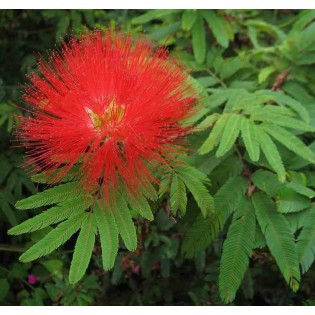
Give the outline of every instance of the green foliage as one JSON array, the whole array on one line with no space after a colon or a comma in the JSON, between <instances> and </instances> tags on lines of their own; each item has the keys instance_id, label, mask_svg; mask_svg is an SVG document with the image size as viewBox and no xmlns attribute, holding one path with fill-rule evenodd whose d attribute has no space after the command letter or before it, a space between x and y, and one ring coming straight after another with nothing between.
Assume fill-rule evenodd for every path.
<instances>
[{"instance_id":1,"label":"green foliage","mask_svg":"<svg viewBox=\"0 0 315 315\"><path fill-rule=\"evenodd\" d=\"M257 132L258 127L254 124L246 119L242 119L241 124L241 131L242 139L243 139L246 150L250 158L253 162L255 162L259 160L260 152L260 147L258 137L258 130Z\"/></svg>"},{"instance_id":2,"label":"green foliage","mask_svg":"<svg viewBox=\"0 0 315 315\"><path fill-rule=\"evenodd\" d=\"M186 211L187 201L186 188L184 183L178 176L174 176L170 189L170 200L171 208L173 213L176 214L179 209L180 213L184 215Z\"/></svg>"},{"instance_id":3,"label":"green foliage","mask_svg":"<svg viewBox=\"0 0 315 315\"><path fill-rule=\"evenodd\" d=\"M114 265L118 250L118 231L114 216L110 208L106 208L102 204L96 203L93 209L96 221L101 243L102 249L102 258L103 266L105 270L110 270Z\"/></svg>"},{"instance_id":4,"label":"green foliage","mask_svg":"<svg viewBox=\"0 0 315 315\"><path fill-rule=\"evenodd\" d=\"M273 141L270 137L263 129L259 129L258 136L258 140L264 154L268 162L272 168L277 174L280 182L284 182L285 180L285 171L281 157L279 152L276 146Z\"/></svg>"},{"instance_id":5,"label":"green foliage","mask_svg":"<svg viewBox=\"0 0 315 315\"><path fill-rule=\"evenodd\" d=\"M231 177L220 189L214 196L214 202L216 211L210 214L208 218L204 219L202 215L198 215L194 222L187 230L183 243L182 249L187 257L192 257L207 247L214 239L223 227L230 214L238 207L238 203L244 193L244 181L239 177Z\"/></svg>"},{"instance_id":6,"label":"green foliage","mask_svg":"<svg viewBox=\"0 0 315 315\"><path fill-rule=\"evenodd\" d=\"M304 222L302 230L297 240L297 245L299 260L301 267L303 273L307 272L314 260L315 250L315 239L314 222L315 208L313 205L304 218Z\"/></svg>"},{"instance_id":7,"label":"green foliage","mask_svg":"<svg viewBox=\"0 0 315 315\"><path fill-rule=\"evenodd\" d=\"M300 274L298 262L298 256L295 241L288 224L283 215L277 212L275 205L270 198L258 193L254 195L253 200L258 222L266 239L267 244L279 267L286 281L293 291L298 290L300 281Z\"/></svg>"},{"instance_id":8,"label":"green foliage","mask_svg":"<svg viewBox=\"0 0 315 315\"><path fill-rule=\"evenodd\" d=\"M249 258L251 257L255 239L255 224L256 226L254 211L253 207L249 201L244 201L234 214L232 223L229 228L227 236L223 246L221 261L219 280L219 288L221 297L224 302L229 303L233 301L236 293L243 279L249 264Z\"/></svg>"},{"instance_id":9,"label":"green foliage","mask_svg":"<svg viewBox=\"0 0 315 315\"><path fill-rule=\"evenodd\" d=\"M56 206L49 209L41 213L34 217L29 219L18 225L12 228L7 233L11 235L17 235L32 232L41 229L69 218L77 212L81 212L87 209L91 204L91 200L85 200L84 197L78 197L71 200L61 202Z\"/></svg>"},{"instance_id":10,"label":"green foliage","mask_svg":"<svg viewBox=\"0 0 315 315\"><path fill-rule=\"evenodd\" d=\"M121 195L117 192L114 203L111 207L111 210L115 219L119 234L120 234L127 248L132 251L136 249L137 245L137 238L136 231L130 212L126 203Z\"/></svg>"},{"instance_id":11,"label":"green foliage","mask_svg":"<svg viewBox=\"0 0 315 315\"><path fill-rule=\"evenodd\" d=\"M178 173L178 176L187 187L194 197L197 203L200 208L203 215L205 217L209 216L214 210L214 204L212 196L209 193L205 185L210 183L206 176L194 168L189 166L183 167L179 166L175 168Z\"/></svg>"},{"instance_id":12,"label":"green foliage","mask_svg":"<svg viewBox=\"0 0 315 315\"><path fill-rule=\"evenodd\" d=\"M15 206L17 209L22 210L36 208L43 206L49 205L67 200L67 199L79 197L79 196L84 194L84 191L78 187L79 183L77 182L71 182L51 188L22 200L17 202Z\"/></svg>"},{"instance_id":13,"label":"green foliage","mask_svg":"<svg viewBox=\"0 0 315 315\"><path fill-rule=\"evenodd\" d=\"M78 282L83 276L87 268L91 258L93 249L94 248L96 227L96 222L93 214L89 214L86 219L82 221L80 232L76 243L69 273L69 282L74 283Z\"/></svg>"},{"instance_id":14,"label":"green foliage","mask_svg":"<svg viewBox=\"0 0 315 315\"><path fill-rule=\"evenodd\" d=\"M26 251L20 258L21 262L26 262L34 260L38 258L46 255L50 253L59 247L67 241L74 234L79 230L83 221L87 219L89 213L83 212L84 213L79 213L72 216L67 220L61 223L54 229L50 232L41 240Z\"/></svg>"}]
</instances>

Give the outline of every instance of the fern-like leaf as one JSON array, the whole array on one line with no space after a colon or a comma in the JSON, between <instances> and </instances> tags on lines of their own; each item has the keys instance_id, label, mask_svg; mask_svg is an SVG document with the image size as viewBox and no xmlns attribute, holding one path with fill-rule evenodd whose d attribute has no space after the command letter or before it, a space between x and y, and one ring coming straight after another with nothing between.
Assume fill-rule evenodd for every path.
<instances>
[{"instance_id":1,"label":"fern-like leaf","mask_svg":"<svg viewBox=\"0 0 315 315\"><path fill-rule=\"evenodd\" d=\"M300 103L296 100L287 95L282 92L277 92L269 90L263 90L260 92L266 95L269 95L271 99L275 101L279 104L285 105L295 111L305 122L309 122L310 119L309 114L305 107Z\"/></svg>"},{"instance_id":2,"label":"fern-like leaf","mask_svg":"<svg viewBox=\"0 0 315 315\"><path fill-rule=\"evenodd\" d=\"M187 230L183 241L182 250L186 257L191 258L193 257L202 251L208 246L209 246L220 230L221 228L220 222L217 214L213 214L206 218L201 214L199 214L191 226Z\"/></svg>"},{"instance_id":3,"label":"fern-like leaf","mask_svg":"<svg viewBox=\"0 0 315 315\"><path fill-rule=\"evenodd\" d=\"M287 186L280 188L277 195L277 208L279 212L284 213L298 212L309 207L311 203L310 199L302 195L297 193L293 190Z\"/></svg>"},{"instance_id":4,"label":"fern-like leaf","mask_svg":"<svg viewBox=\"0 0 315 315\"><path fill-rule=\"evenodd\" d=\"M290 132L281 127L273 125L266 124L262 124L263 128L275 139L285 146L286 148L305 159L306 160L312 162L310 163L315 163L315 155L310 148L305 145L300 139L295 136Z\"/></svg>"},{"instance_id":5,"label":"fern-like leaf","mask_svg":"<svg viewBox=\"0 0 315 315\"><path fill-rule=\"evenodd\" d=\"M308 124L302 121L295 118L282 115L279 115L269 112L266 107L266 110L259 113L255 113L251 115L251 119L276 125L288 128L298 130L305 132L310 132L314 131L314 128Z\"/></svg>"},{"instance_id":6,"label":"fern-like leaf","mask_svg":"<svg viewBox=\"0 0 315 315\"><path fill-rule=\"evenodd\" d=\"M184 167L179 167L176 169L180 178L184 182L188 189L192 194L201 210L202 214L206 217L212 212L214 212L214 203L213 199L208 190L204 184L210 181L205 176L205 175L194 168L189 166Z\"/></svg>"},{"instance_id":7,"label":"fern-like leaf","mask_svg":"<svg viewBox=\"0 0 315 315\"><path fill-rule=\"evenodd\" d=\"M160 198L168 191L169 191L172 177L171 174L167 173L163 175L160 181L160 184L158 194Z\"/></svg>"},{"instance_id":8,"label":"fern-like leaf","mask_svg":"<svg viewBox=\"0 0 315 315\"><path fill-rule=\"evenodd\" d=\"M314 198L315 196L315 191L311 189L300 184L293 182L291 182L286 185L286 186L291 189L300 194L309 198Z\"/></svg>"},{"instance_id":9,"label":"fern-like leaf","mask_svg":"<svg viewBox=\"0 0 315 315\"><path fill-rule=\"evenodd\" d=\"M9 235L17 235L32 232L46 227L64 220L75 214L83 211L87 209L91 204L91 199L86 199L83 197L79 197L72 200L65 201L41 213L34 217L29 219L18 225L10 229L8 232Z\"/></svg>"},{"instance_id":10,"label":"fern-like leaf","mask_svg":"<svg viewBox=\"0 0 315 315\"><path fill-rule=\"evenodd\" d=\"M286 177L285 171L281 157L278 150L276 146L270 137L262 128L258 128L258 140L262 149L263 152L268 162L273 169L274 169L278 176L280 182L284 182L285 180L285 175Z\"/></svg>"},{"instance_id":11,"label":"fern-like leaf","mask_svg":"<svg viewBox=\"0 0 315 315\"><path fill-rule=\"evenodd\" d=\"M283 215L277 212L275 205L271 198L256 192L253 196L253 202L258 222L265 237L269 250L274 257L280 270L289 286L295 291L299 288L300 279L300 275L297 250L293 235L292 235L288 224Z\"/></svg>"},{"instance_id":12,"label":"fern-like leaf","mask_svg":"<svg viewBox=\"0 0 315 315\"><path fill-rule=\"evenodd\" d=\"M303 273L307 272L314 260L315 252L315 231L314 227L315 217L315 205L310 208L303 221L304 221L303 228L298 238L297 243L298 252L299 256L299 260L301 267Z\"/></svg>"},{"instance_id":13,"label":"fern-like leaf","mask_svg":"<svg viewBox=\"0 0 315 315\"><path fill-rule=\"evenodd\" d=\"M170 198L171 208L173 213L176 214L178 210L179 210L181 214L185 214L186 210L187 201L186 188L184 183L179 177L175 175L173 178L172 183L170 189Z\"/></svg>"},{"instance_id":14,"label":"fern-like leaf","mask_svg":"<svg viewBox=\"0 0 315 315\"><path fill-rule=\"evenodd\" d=\"M114 216L110 208L109 207L105 208L105 204L99 201L100 202L96 203L93 209L96 220L101 242L102 252L102 256L103 266L105 270L110 270L114 265L115 260L117 255L119 242L118 241L118 231Z\"/></svg>"},{"instance_id":15,"label":"fern-like leaf","mask_svg":"<svg viewBox=\"0 0 315 315\"><path fill-rule=\"evenodd\" d=\"M277 175L269 171L263 170L258 170L253 174L252 179L254 185L261 190L265 192L269 195L273 197L277 194L278 190L282 187L283 184L278 180Z\"/></svg>"},{"instance_id":16,"label":"fern-like leaf","mask_svg":"<svg viewBox=\"0 0 315 315\"><path fill-rule=\"evenodd\" d=\"M228 231L227 238L224 242L220 268L219 281L219 289L221 298L225 303L229 303L233 301L247 269L254 245L255 239L255 229L256 221L253 207L251 203L246 200L241 205L234 214L232 223Z\"/></svg>"},{"instance_id":17,"label":"fern-like leaf","mask_svg":"<svg viewBox=\"0 0 315 315\"><path fill-rule=\"evenodd\" d=\"M260 152L260 148L259 143L257 137L257 126L253 123L249 121L245 118L243 118L241 124L241 132L242 138L244 142L246 150L249 156L252 161L257 161L259 160Z\"/></svg>"},{"instance_id":18,"label":"fern-like leaf","mask_svg":"<svg viewBox=\"0 0 315 315\"><path fill-rule=\"evenodd\" d=\"M231 177L227 181L214 196L215 207L216 211L211 213L208 218L204 218L203 215L198 215L194 222L187 230L182 246L182 250L188 258L190 258L202 251L212 242L224 225L229 215L239 206L239 202L246 189L246 181L240 177Z\"/></svg>"},{"instance_id":19,"label":"fern-like leaf","mask_svg":"<svg viewBox=\"0 0 315 315\"><path fill-rule=\"evenodd\" d=\"M46 190L38 193L25 199L20 200L15 205L17 209L21 210L38 208L39 207L58 203L64 201L68 199L72 199L84 195L84 190L80 189L77 182L71 182L69 183L63 184Z\"/></svg>"},{"instance_id":20,"label":"fern-like leaf","mask_svg":"<svg viewBox=\"0 0 315 315\"><path fill-rule=\"evenodd\" d=\"M157 191L150 181L146 179L143 179L143 184L141 188L142 192L143 195L148 199L153 201L157 201L159 197Z\"/></svg>"},{"instance_id":21,"label":"fern-like leaf","mask_svg":"<svg viewBox=\"0 0 315 315\"><path fill-rule=\"evenodd\" d=\"M232 147L236 140L239 134L240 130L241 115L234 114L230 114L229 118L228 119L225 124L225 126L220 142L216 155L217 157L221 157L225 155Z\"/></svg>"},{"instance_id":22,"label":"fern-like leaf","mask_svg":"<svg viewBox=\"0 0 315 315\"><path fill-rule=\"evenodd\" d=\"M151 221L155 218L154 217L150 206L146 198L138 196L137 199L130 199L130 204L131 208L141 215L142 217Z\"/></svg>"},{"instance_id":23,"label":"fern-like leaf","mask_svg":"<svg viewBox=\"0 0 315 315\"><path fill-rule=\"evenodd\" d=\"M91 258L95 240L96 224L94 216L92 213L89 213L86 219L82 223L80 232L75 245L73 257L70 268L69 275L69 282L73 284L79 281L83 276L87 268Z\"/></svg>"},{"instance_id":24,"label":"fern-like leaf","mask_svg":"<svg viewBox=\"0 0 315 315\"><path fill-rule=\"evenodd\" d=\"M226 181L224 185L222 185L214 197L215 208L219 214L221 228L224 225L227 219L230 215L239 205L240 200L241 196L245 194L247 186L247 183L245 179L239 176L231 177Z\"/></svg>"},{"instance_id":25,"label":"fern-like leaf","mask_svg":"<svg viewBox=\"0 0 315 315\"><path fill-rule=\"evenodd\" d=\"M220 115L216 113L211 115L210 115L205 118L202 122L195 127L195 129L196 131L205 129L206 128L210 128L217 120L220 116Z\"/></svg>"},{"instance_id":26,"label":"fern-like leaf","mask_svg":"<svg viewBox=\"0 0 315 315\"><path fill-rule=\"evenodd\" d=\"M130 212L126 203L122 197L118 192L115 198L115 202L111 209L113 213L119 233L121 236L128 250L132 251L136 249L137 245L137 236L136 231Z\"/></svg>"},{"instance_id":27,"label":"fern-like leaf","mask_svg":"<svg viewBox=\"0 0 315 315\"><path fill-rule=\"evenodd\" d=\"M79 230L83 221L87 219L88 215L87 211L72 216L67 220L59 224L55 229L50 232L41 240L30 248L20 257L20 261L24 262L28 262L49 254L63 244L75 233Z\"/></svg>"},{"instance_id":28,"label":"fern-like leaf","mask_svg":"<svg viewBox=\"0 0 315 315\"><path fill-rule=\"evenodd\" d=\"M229 118L229 114L224 114L217 120L207 139L200 148L199 151L200 154L205 154L209 152L218 144L220 140L228 119Z\"/></svg>"},{"instance_id":29,"label":"fern-like leaf","mask_svg":"<svg viewBox=\"0 0 315 315\"><path fill-rule=\"evenodd\" d=\"M52 171L43 172L38 174L36 174L31 177L32 181L37 183L44 184L53 184L57 181L55 181L58 176L58 175L63 174L64 170L63 168L59 168L59 169ZM62 183L78 180L78 175L79 167L78 165L74 165L66 174L62 176L62 180L61 178L60 181Z\"/></svg>"}]
</instances>

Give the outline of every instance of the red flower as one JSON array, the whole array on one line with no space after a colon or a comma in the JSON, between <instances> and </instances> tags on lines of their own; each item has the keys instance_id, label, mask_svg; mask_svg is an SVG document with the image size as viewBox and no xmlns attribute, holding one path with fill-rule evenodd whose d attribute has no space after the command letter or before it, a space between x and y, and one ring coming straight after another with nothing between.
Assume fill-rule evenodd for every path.
<instances>
[{"instance_id":1,"label":"red flower","mask_svg":"<svg viewBox=\"0 0 315 315\"><path fill-rule=\"evenodd\" d=\"M63 167L56 177L58 181L77 163L78 175L86 191L99 187L104 187L100 191L108 193L112 187L116 189L122 183L132 197L136 195L140 188L155 181L154 167L166 167L181 153L185 150L181 144L183 136L189 132L190 128L181 122L191 115L196 102L196 93L187 80L188 74L168 54L165 49L154 50L153 43L142 37L134 40L130 36L117 32L113 34L108 30L104 32L96 31L86 35L79 40L72 38L68 44L64 44L60 52L53 52L48 62L40 60L38 64L40 75L33 73L30 77L31 84L26 90L23 100L31 107L31 117L22 117L17 128L18 137L26 147L29 158L28 164L33 165L33 171L55 171Z\"/></svg>"}]
</instances>

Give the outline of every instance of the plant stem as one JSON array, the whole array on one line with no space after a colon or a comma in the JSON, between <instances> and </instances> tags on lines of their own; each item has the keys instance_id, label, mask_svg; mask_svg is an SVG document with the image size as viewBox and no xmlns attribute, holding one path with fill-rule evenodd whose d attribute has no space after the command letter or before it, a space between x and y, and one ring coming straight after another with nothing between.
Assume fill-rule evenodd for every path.
<instances>
[{"instance_id":1,"label":"plant stem","mask_svg":"<svg viewBox=\"0 0 315 315\"><path fill-rule=\"evenodd\" d=\"M14 247L3 244L0 244L0 251L16 252L22 252L26 250L23 248Z\"/></svg>"},{"instance_id":2,"label":"plant stem","mask_svg":"<svg viewBox=\"0 0 315 315\"><path fill-rule=\"evenodd\" d=\"M208 69L206 71L213 77L218 80L221 85L223 88L227 88L227 86L222 79L215 74L212 70Z\"/></svg>"}]
</instances>

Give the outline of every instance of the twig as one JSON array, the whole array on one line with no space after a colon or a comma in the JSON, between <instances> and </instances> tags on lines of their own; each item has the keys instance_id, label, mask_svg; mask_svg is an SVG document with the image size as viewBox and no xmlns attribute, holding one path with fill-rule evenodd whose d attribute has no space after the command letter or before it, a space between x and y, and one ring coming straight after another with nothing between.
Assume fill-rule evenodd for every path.
<instances>
[{"instance_id":1,"label":"twig","mask_svg":"<svg viewBox=\"0 0 315 315\"><path fill-rule=\"evenodd\" d=\"M282 86L286 80L288 76L290 73L291 69L287 69L286 71L282 72L281 73L277 75L276 79L272 86L272 90L275 91L276 91L280 90Z\"/></svg>"},{"instance_id":2,"label":"twig","mask_svg":"<svg viewBox=\"0 0 315 315\"><path fill-rule=\"evenodd\" d=\"M15 252L24 252L25 250L25 248L12 247L4 244L0 244L0 251Z\"/></svg>"},{"instance_id":3,"label":"twig","mask_svg":"<svg viewBox=\"0 0 315 315\"><path fill-rule=\"evenodd\" d=\"M209 69L205 70L213 77L219 81L219 83L223 86L221 87L227 88L227 86L222 79L217 76L214 72Z\"/></svg>"}]
</instances>

